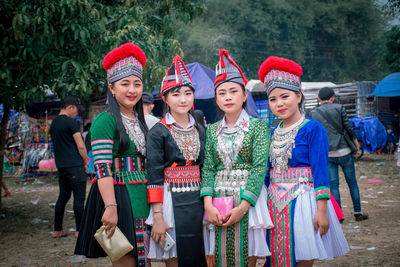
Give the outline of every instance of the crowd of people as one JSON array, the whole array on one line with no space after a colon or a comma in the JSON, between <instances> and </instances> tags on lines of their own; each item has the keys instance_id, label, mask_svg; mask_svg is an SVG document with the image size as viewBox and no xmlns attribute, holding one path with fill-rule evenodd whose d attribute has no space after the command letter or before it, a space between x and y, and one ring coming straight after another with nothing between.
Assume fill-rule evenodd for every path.
<instances>
[{"instance_id":1,"label":"crowd of people","mask_svg":"<svg viewBox=\"0 0 400 267\"><path fill-rule=\"evenodd\" d=\"M62 221L65 204L73 191L77 234L75 254L93 258L108 256L94 236L98 229L104 226L110 239L118 228L134 248L113 262L113 266L150 266L151 262L162 261L168 266L256 266L257 259L266 259L265 266L312 266L315 260L329 260L347 253L349 249L338 218L341 203L339 191L338 166L343 168L354 205L354 216L357 221L368 219L368 215L362 212L351 151L343 136L343 128L347 131L357 147L356 139L343 108L329 102L335 92L325 89L320 92L320 110L306 117L301 83L302 67L289 59L271 56L260 66L259 77L265 87L271 111L282 120L272 132L267 122L249 116L246 110L247 92L245 88L247 80L241 69L225 49L220 49L214 86L216 107L225 115L221 120L206 127L201 112L193 112L195 88L184 62L177 54L162 81L160 94L164 103L164 116L159 120L150 114L154 100L151 94L143 92L142 72L147 60L143 51L133 43L127 43L108 53L103 62L108 84L107 108L94 119L88 134L92 143L86 145L76 137L79 132L72 121L81 107L77 98L68 98L59 116L54 120L51 131L54 143L56 163L59 170L60 195L56 207L53 238L64 236ZM93 159L94 176L85 207L81 196L86 187L81 184L81 177L87 167L87 152L89 148ZM343 119L338 124L338 115Z\"/></svg>"}]
</instances>

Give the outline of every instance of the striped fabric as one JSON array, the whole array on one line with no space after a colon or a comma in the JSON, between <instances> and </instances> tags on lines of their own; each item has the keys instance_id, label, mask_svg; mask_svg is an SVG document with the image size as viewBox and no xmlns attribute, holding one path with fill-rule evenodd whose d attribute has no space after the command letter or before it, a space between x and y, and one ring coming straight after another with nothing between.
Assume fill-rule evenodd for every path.
<instances>
[{"instance_id":1,"label":"striped fabric","mask_svg":"<svg viewBox=\"0 0 400 267\"><path fill-rule=\"evenodd\" d=\"M111 166L113 162L113 146L114 142L113 140L103 139L99 139L101 140L96 140L91 142L93 153L94 169L95 167L96 178L99 179L105 177L112 176L112 173Z\"/></svg>"},{"instance_id":2,"label":"striped fabric","mask_svg":"<svg viewBox=\"0 0 400 267\"><path fill-rule=\"evenodd\" d=\"M314 189L315 191L316 200L322 199L327 198L325 199L330 199L329 188L330 187L322 186Z\"/></svg>"}]
</instances>

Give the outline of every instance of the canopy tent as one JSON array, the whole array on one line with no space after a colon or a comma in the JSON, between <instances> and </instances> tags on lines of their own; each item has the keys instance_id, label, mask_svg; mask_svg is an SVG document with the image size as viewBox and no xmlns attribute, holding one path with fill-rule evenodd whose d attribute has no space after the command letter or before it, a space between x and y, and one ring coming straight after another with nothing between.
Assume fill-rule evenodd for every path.
<instances>
[{"instance_id":1,"label":"canopy tent","mask_svg":"<svg viewBox=\"0 0 400 267\"><path fill-rule=\"evenodd\" d=\"M195 62L187 65L186 66L191 76L194 88L195 88L195 109L201 109L206 117L207 122L212 123L216 121L220 118L222 114L217 114L216 106L214 100L214 94L215 96L214 88L215 72L207 67L199 63ZM248 94L247 103L247 110L250 116L258 118L257 108L251 93L247 90ZM157 116L162 116L162 100L159 99L155 101L155 106L152 112Z\"/></svg>"},{"instance_id":2,"label":"canopy tent","mask_svg":"<svg viewBox=\"0 0 400 267\"><path fill-rule=\"evenodd\" d=\"M400 72L396 72L398 73L394 73L390 74L381 80L375 88L372 94L379 97L393 97L400 96Z\"/></svg>"}]
</instances>

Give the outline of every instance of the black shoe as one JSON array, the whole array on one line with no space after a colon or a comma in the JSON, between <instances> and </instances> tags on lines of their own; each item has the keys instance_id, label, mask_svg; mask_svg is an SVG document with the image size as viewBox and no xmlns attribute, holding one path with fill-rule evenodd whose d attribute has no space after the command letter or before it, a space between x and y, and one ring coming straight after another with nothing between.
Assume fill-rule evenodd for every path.
<instances>
[{"instance_id":1,"label":"black shoe","mask_svg":"<svg viewBox=\"0 0 400 267\"><path fill-rule=\"evenodd\" d=\"M341 225L344 221L344 218L343 218L339 220L339 221Z\"/></svg>"},{"instance_id":2,"label":"black shoe","mask_svg":"<svg viewBox=\"0 0 400 267\"><path fill-rule=\"evenodd\" d=\"M357 213L359 214L354 214L355 218L356 221L360 221L367 220L369 217L367 213Z\"/></svg>"}]
</instances>

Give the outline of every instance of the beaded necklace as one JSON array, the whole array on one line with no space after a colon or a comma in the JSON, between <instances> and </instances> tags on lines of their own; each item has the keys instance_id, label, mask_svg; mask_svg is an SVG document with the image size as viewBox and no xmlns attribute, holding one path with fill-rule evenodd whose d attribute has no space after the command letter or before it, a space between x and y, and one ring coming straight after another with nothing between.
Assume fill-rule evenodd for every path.
<instances>
[{"instance_id":1,"label":"beaded necklace","mask_svg":"<svg viewBox=\"0 0 400 267\"><path fill-rule=\"evenodd\" d=\"M300 119L295 123L286 128L282 128L283 120L275 130L271 140L269 155L272 167L275 168L277 173L285 172L288 168L287 164L289 159L292 158L292 150L295 146L295 138L297 134L300 127L305 120L305 116L303 114Z\"/></svg>"},{"instance_id":2,"label":"beaded necklace","mask_svg":"<svg viewBox=\"0 0 400 267\"><path fill-rule=\"evenodd\" d=\"M196 161L199 155L200 151L200 143L199 134L195 126L192 126L186 129L179 128L172 124L171 127L171 133L174 139L185 159L187 163L190 161Z\"/></svg>"},{"instance_id":3,"label":"beaded necklace","mask_svg":"<svg viewBox=\"0 0 400 267\"><path fill-rule=\"evenodd\" d=\"M140 126L139 122L136 115L134 118L130 118L127 116L121 113L121 116L123 124L128 134L129 138L133 141L135 145L137 150L143 155L145 156L146 154L146 142L144 134L141 129Z\"/></svg>"},{"instance_id":4,"label":"beaded necklace","mask_svg":"<svg viewBox=\"0 0 400 267\"><path fill-rule=\"evenodd\" d=\"M218 136L217 150L220 158L223 164L225 169L231 170L233 165L236 161L237 157L242 146L243 141L245 133L240 127L235 127L230 129L228 128L224 129Z\"/></svg>"}]
</instances>

